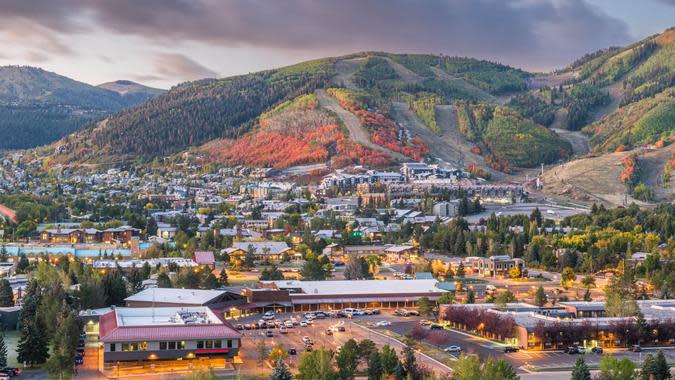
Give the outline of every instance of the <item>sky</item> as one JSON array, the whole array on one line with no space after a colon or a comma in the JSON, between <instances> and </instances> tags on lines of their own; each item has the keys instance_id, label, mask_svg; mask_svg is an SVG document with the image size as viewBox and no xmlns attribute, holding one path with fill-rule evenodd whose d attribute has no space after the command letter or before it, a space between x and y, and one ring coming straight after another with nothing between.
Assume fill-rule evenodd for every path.
<instances>
[{"instance_id":1,"label":"sky","mask_svg":"<svg viewBox=\"0 0 675 380\"><path fill-rule=\"evenodd\" d=\"M621 46L675 26L675 0L264 0L0 0L0 65L34 65L93 85L119 79L131 80L155 87L168 88L181 82L209 77L223 77L273 68L315 58L365 51L407 52L467 56L495 61L533 71L549 71L566 65L585 53L609 46Z\"/></svg>"}]
</instances>

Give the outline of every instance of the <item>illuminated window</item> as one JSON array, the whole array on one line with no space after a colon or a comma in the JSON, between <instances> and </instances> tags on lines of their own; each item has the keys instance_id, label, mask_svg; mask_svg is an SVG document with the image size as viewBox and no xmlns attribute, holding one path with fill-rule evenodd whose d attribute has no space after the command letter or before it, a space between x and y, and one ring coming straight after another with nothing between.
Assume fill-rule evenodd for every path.
<instances>
[{"instance_id":1,"label":"illuminated window","mask_svg":"<svg viewBox=\"0 0 675 380\"><path fill-rule=\"evenodd\" d=\"M146 342L140 342L139 345L139 350L142 351L147 351L148 345L148 343Z\"/></svg>"},{"instance_id":2,"label":"illuminated window","mask_svg":"<svg viewBox=\"0 0 675 380\"><path fill-rule=\"evenodd\" d=\"M205 341L205 348L209 349L213 348L213 341L208 340L210 341Z\"/></svg>"},{"instance_id":3,"label":"illuminated window","mask_svg":"<svg viewBox=\"0 0 675 380\"><path fill-rule=\"evenodd\" d=\"M129 344L127 343L122 343L122 352L128 352L129 350Z\"/></svg>"},{"instance_id":4,"label":"illuminated window","mask_svg":"<svg viewBox=\"0 0 675 380\"><path fill-rule=\"evenodd\" d=\"M185 341L176 342L178 343L178 349L182 349L181 350L185 349Z\"/></svg>"}]
</instances>

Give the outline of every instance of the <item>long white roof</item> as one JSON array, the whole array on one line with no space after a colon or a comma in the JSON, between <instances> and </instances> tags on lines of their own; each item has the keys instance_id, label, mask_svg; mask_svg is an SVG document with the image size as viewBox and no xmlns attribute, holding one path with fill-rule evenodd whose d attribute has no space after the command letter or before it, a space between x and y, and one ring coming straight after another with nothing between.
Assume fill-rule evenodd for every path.
<instances>
[{"instance_id":1,"label":"long white roof","mask_svg":"<svg viewBox=\"0 0 675 380\"><path fill-rule=\"evenodd\" d=\"M438 280L433 279L429 280L353 280L321 281L303 281L291 280L269 281L262 283L274 283L280 289L301 289L303 294L326 295L388 294L425 293L440 293L445 291L436 287Z\"/></svg>"},{"instance_id":2,"label":"long white roof","mask_svg":"<svg viewBox=\"0 0 675 380\"><path fill-rule=\"evenodd\" d=\"M125 301L147 302L168 303L178 303L188 305L202 305L226 292L222 290L211 290L189 289L163 288L149 288L126 298Z\"/></svg>"}]
</instances>

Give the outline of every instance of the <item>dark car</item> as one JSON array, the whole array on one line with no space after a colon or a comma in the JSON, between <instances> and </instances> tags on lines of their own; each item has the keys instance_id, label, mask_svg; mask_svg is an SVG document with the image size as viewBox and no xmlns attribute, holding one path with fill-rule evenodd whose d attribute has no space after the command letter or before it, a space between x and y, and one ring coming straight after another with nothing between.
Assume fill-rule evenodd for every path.
<instances>
[{"instance_id":1,"label":"dark car","mask_svg":"<svg viewBox=\"0 0 675 380\"><path fill-rule=\"evenodd\" d=\"M10 377L19 376L21 372L20 369L13 367L4 367L0 372L7 373Z\"/></svg>"},{"instance_id":2,"label":"dark car","mask_svg":"<svg viewBox=\"0 0 675 380\"><path fill-rule=\"evenodd\" d=\"M343 332L345 331L345 327L343 326L338 326L337 329L339 332Z\"/></svg>"},{"instance_id":3,"label":"dark car","mask_svg":"<svg viewBox=\"0 0 675 380\"><path fill-rule=\"evenodd\" d=\"M601 354L603 353L603 348L598 346L594 347L591 350L592 353Z\"/></svg>"},{"instance_id":4,"label":"dark car","mask_svg":"<svg viewBox=\"0 0 675 380\"><path fill-rule=\"evenodd\" d=\"M518 352L518 347L512 346L505 346L503 352L505 353Z\"/></svg>"},{"instance_id":5,"label":"dark car","mask_svg":"<svg viewBox=\"0 0 675 380\"><path fill-rule=\"evenodd\" d=\"M373 309L371 310L372 314L373 315L379 315L381 313L379 309Z\"/></svg>"},{"instance_id":6,"label":"dark car","mask_svg":"<svg viewBox=\"0 0 675 380\"><path fill-rule=\"evenodd\" d=\"M429 328L432 330L443 330L443 326L441 325L435 324L431 324Z\"/></svg>"},{"instance_id":7,"label":"dark car","mask_svg":"<svg viewBox=\"0 0 675 380\"><path fill-rule=\"evenodd\" d=\"M569 346L565 351L566 353L571 354L577 354L579 353L578 348L574 346Z\"/></svg>"},{"instance_id":8,"label":"dark car","mask_svg":"<svg viewBox=\"0 0 675 380\"><path fill-rule=\"evenodd\" d=\"M331 329L327 329L325 333L325 334L329 336L332 335L333 335L333 333Z\"/></svg>"},{"instance_id":9,"label":"dark car","mask_svg":"<svg viewBox=\"0 0 675 380\"><path fill-rule=\"evenodd\" d=\"M84 348L77 348L76 350L76 354L77 354L83 357L84 355L85 357L85 352Z\"/></svg>"},{"instance_id":10,"label":"dark car","mask_svg":"<svg viewBox=\"0 0 675 380\"><path fill-rule=\"evenodd\" d=\"M640 345L633 345L630 349L630 351L635 352L641 352L642 350Z\"/></svg>"},{"instance_id":11,"label":"dark car","mask_svg":"<svg viewBox=\"0 0 675 380\"><path fill-rule=\"evenodd\" d=\"M234 327L238 330L244 330L244 326L242 324L238 324Z\"/></svg>"},{"instance_id":12,"label":"dark car","mask_svg":"<svg viewBox=\"0 0 675 380\"><path fill-rule=\"evenodd\" d=\"M273 332L271 330L267 330L266 333L266 337L273 337Z\"/></svg>"},{"instance_id":13,"label":"dark car","mask_svg":"<svg viewBox=\"0 0 675 380\"><path fill-rule=\"evenodd\" d=\"M306 345L305 346L305 351L310 352L313 350L313 346L309 344L308 344Z\"/></svg>"},{"instance_id":14,"label":"dark car","mask_svg":"<svg viewBox=\"0 0 675 380\"><path fill-rule=\"evenodd\" d=\"M297 354L297 350L294 348L290 348L288 351L289 355L295 355Z\"/></svg>"},{"instance_id":15,"label":"dark car","mask_svg":"<svg viewBox=\"0 0 675 380\"><path fill-rule=\"evenodd\" d=\"M76 356L74 360L74 364L77 365L82 365L83 363L83 358L80 356Z\"/></svg>"}]
</instances>

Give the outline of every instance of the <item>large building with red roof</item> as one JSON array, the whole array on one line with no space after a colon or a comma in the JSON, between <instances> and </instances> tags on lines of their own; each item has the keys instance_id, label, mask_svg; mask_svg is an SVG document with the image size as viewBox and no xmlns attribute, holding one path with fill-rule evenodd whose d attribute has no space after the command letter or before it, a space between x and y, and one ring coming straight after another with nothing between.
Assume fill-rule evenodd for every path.
<instances>
[{"instance_id":1,"label":"large building with red roof","mask_svg":"<svg viewBox=\"0 0 675 380\"><path fill-rule=\"evenodd\" d=\"M227 365L237 356L241 343L241 334L208 307L159 307L157 308L116 308L100 317L100 340L103 344L103 361L105 366L122 362L166 361L200 359L218 359L220 363Z\"/></svg>"}]
</instances>

